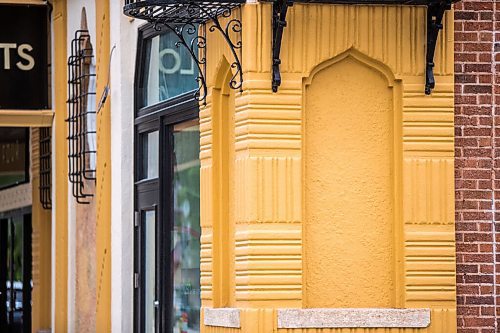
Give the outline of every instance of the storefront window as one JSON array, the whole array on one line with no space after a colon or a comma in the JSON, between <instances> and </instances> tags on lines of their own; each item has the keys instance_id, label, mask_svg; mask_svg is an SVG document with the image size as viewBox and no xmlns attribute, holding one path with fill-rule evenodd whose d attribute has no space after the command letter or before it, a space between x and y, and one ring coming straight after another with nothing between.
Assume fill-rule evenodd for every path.
<instances>
[{"instance_id":1,"label":"storefront window","mask_svg":"<svg viewBox=\"0 0 500 333\"><path fill-rule=\"evenodd\" d=\"M27 164L29 156L28 147L29 133L27 128L3 128L0 132L0 189L6 188L12 186L27 182L29 177Z\"/></svg>"},{"instance_id":2,"label":"storefront window","mask_svg":"<svg viewBox=\"0 0 500 333\"><path fill-rule=\"evenodd\" d=\"M142 164L141 179L153 179L158 177L159 161L158 156L159 158L158 144L159 146L159 131L153 131L145 134L141 134L142 153L143 155L142 160Z\"/></svg>"},{"instance_id":3,"label":"storefront window","mask_svg":"<svg viewBox=\"0 0 500 333\"><path fill-rule=\"evenodd\" d=\"M137 65L140 70L136 94L137 104L135 125L137 142L135 153L135 209L136 213L135 254L135 333L200 333L201 292L200 281L200 159L199 102L192 98L192 93L197 87L197 70L186 50L175 45L179 38L172 33L157 32L152 26L146 26L139 31L140 56Z\"/></svg>"},{"instance_id":4,"label":"storefront window","mask_svg":"<svg viewBox=\"0 0 500 333\"><path fill-rule=\"evenodd\" d=\"M183 332L190 333L199 332L200 326L199 320L200 316L200 243L200 172L199 149L199 132L198 119L175 125L173 129L173 152L174 174L173 188L174 198L174 223L171 238L171 266L173 270L173 332Z\"/></svg>"},{"instance_id":5,"label":"storefront window","mask_svg":"<svg viewBox=\"0 0 500 333\"><path fill-rule=\"evenodd\" d=\"M175 45L179 38L171 31L145 40L144 53L144 75L142 85L139 92L140 96L140 107L150 106L189 91L195 90L198 84L196 80L198 73L198 69L195 62L185 47ZM193 52L197 52L196 48Z\"/></svg>"}]
</instances>

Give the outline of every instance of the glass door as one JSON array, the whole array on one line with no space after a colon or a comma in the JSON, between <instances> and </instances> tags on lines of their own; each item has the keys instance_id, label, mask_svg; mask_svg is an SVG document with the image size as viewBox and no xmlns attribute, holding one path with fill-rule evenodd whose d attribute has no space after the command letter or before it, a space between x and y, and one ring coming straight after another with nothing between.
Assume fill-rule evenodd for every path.
<instances>
[{"instance_id":1,"label":"glass door","mask_svg":"<svg viewBox=\"0 0 500 333\"><path fill-rule=\"evenodd\" d=\"M197 117L197 108L186 108L179 111L165 112L158 121L153 121L137 126L136 143L136 180L135 191L136 195L135 240L135 333L200 333L200 313L201 303L200 280L200 239L201 235L200 218L200 143L199 121Z\"/></svg>"},{"instance_id":2,"label":"glass door","mask_svg":"<svg viewBox=\"0 0 500 333\"><path fill-rule=\"evenodd\" d=\"M173 195L173 201L165 203L170 207L172 216L171 227L171 246L170 263L172 279L172 333L194 333L200 331L200 309L201 305L200 284L200 238L201 234L200 221L200 176L199 143L200 137L198 119L195 119L172 125L173 146L171 150L171 158L173 165L173 174L171 187Z\"/></svg>"}]
</instances>

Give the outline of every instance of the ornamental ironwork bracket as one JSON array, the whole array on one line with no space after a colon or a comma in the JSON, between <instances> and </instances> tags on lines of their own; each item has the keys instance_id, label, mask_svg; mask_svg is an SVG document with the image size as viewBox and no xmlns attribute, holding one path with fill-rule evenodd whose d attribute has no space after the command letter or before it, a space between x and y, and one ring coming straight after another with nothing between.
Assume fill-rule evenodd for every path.
<instances>
[{"instance_id":1,"label":"ornamental ironwork bracket","mask_svg":"<svg viewBox=\"0 0 500 333\"><path fill-rule=\"evenodd\" d=\"M451 9L451 4L458 0L273 0L273 19L272 62L272 88L273 92L277 92L282 81L280 68L281 62L280 54L284 29L287 25L286 17L288 9L295 3L312 3L335 4L345 4L350 5L355 4L374 5L378 4L395 5L427 5L427 37L426 60L426 73L425 94L429 95L435 87L435 80L433 71L434 65L434 55L439 33L443 27L442 22L445 11Z\"/></svg>"},{"instance_id":2,"label":"ornamental ironwork bracket","mask_svg":"<svg viewBox=\"0 0 500 333\"><path fill-rule=\"evenodd\" d=\"M282 40L284 29L287 24L286 18L287 12L289 7L293 5L293 1L289 0L276 0L273 4L273 19L272 23L273 29L273 42L272 49L273 47L272 76L272 88L273 92L277 92L279 87L281 84L281 74L280 69L281 61L280 54L281 50Z\"/></svg>"},{"instance_id":3,"label":"ornamental ironwork bracket","mask_svg":"<svg viewBox=\"0 0 500 333\"><path fill-rule=\"evenodd\" d=\"M434 67L434 56L439 32L443 27L442 20L446 10L451 10L451 0L441 1L438 3L432 3L427 6L427 40L426 63L426 75L425 94L429 95L435 87L435 81L433 69Z\"/></svg>"},{"instance_id":4,"label":"ornamental ironwork bracket","mask_svg":"<svg viewBox=\"0 0 500 333\"><path fill-rule=\"evenodd\" d=\"M145 20L153 24L155 29L159 31L165 28L171 31L177 36L178 40L175 45L186 49L196 64L198 71L197 81L199 85L194 97L205 104L208 92L206 76L206 64L207 28L209 32L219 31L229 48L233 57L231 65L233 75L229 83L230 88L242 91L243 79L243 73L241 61L242 53L242 25L240 17L232 17L233 10L241 5L246 0L207 0L203 1L193 0L125 0L124 14L136 18Z\"/></svg>"}]
</instances>

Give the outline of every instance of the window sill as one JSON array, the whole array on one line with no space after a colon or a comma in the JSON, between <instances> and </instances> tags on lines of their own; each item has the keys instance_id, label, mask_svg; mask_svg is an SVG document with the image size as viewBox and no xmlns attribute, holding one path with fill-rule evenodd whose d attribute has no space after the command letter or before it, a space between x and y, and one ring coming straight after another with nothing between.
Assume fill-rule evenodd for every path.
<instances>
[{"instance_id":1,"label":"window sill","mask_svg":"<svg viewBox=\"0 0 500 333\"><path fill-rule=\"evenodd\" d=\"M278 323L278 328L287 328L291 329L296 328L427 328L430 324L430 309L403 309L381 308L318 308L314 309L277 309Z\"/></svg>"},{"instance_id":2,"label":"window sill","mask_svg":"<svg viewBox=\"0 0 500 333\"><path fill-rule=\"evenodd\" d=\"M210 326L230 328L241 328L240 317L240 309L234 308L204 308L204 323L206 326Z\"/></svg>"}]
</instances>

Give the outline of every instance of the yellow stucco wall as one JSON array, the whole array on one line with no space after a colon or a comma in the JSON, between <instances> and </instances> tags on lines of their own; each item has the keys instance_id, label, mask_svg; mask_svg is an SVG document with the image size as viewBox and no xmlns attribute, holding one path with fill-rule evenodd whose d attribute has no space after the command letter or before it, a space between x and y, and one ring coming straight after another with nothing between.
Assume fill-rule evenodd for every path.
<instances>
[{"instance_id":1,"label":"yellow stucco wall","mask_svg":"<svg viewBox=\"0 0 500 333\"><path fill-rule=\"evenodd\" d=\"M244 92L224 92L229 77L227 64L232 58L221 36L216 33L208 33L207 52L209 86L213 89L200 113L201 137L202 300L204 307L230 306L241 309L242 329L203 327L203 332L315 332L314 329L293 330L277 329L275 309L291 307L366 307L431 308L431 327L424 329L403 329L399 332L451 333L456 331L453 156L453 15L447 13L435 56L437 85L431 96L424 95L426 21L425 8L406 6L295 5L290 10L282 48L283 83L278 94L271 93L271 6L267 4L246 4L236 15L241 15L243 23L243 44ZM352 332L387 332L391 329L357 329ZM322 329L321 332L341 332L341 329ZM223 130L232 126L234 133ZM222 204L215 198L226 198Z\"/></svg>"},{"instance_id":2,"label":"yellow stucco wall","mask_svg":"<svg viewBox=\"0 0 500 333\"><path fill-rule=\"evenodd\" d=\"M304 189L305 225L303 238L305 279L304 294L304 305L312 308L331 307L395 307L395 301L394 210L395 174L394 145L394 126L400 125L394 109L393 82L389 82L385 75L372 67L364 59L349 52L343 56L335 58L335 63L325 63L306 84L303 118L304 146ZM324 290L336 290L332 294Z\"/></svg>"},{"instance_id":3,"label":"yellow stucco wall","mask_svg":"<svg viewBox=\"0 0 500 333\"><path fill-rule=\"evenodd\" d=\"M96 332L106 333L111 331L111 213L111 117L110 96L97 115L97 148L96 191L95 197L97 214L96 220ZM109 81L110 53L110 33L109 0L95 1L96 11L96 62L96 80L97 104Z\"/></svg>"}]
</instances>

